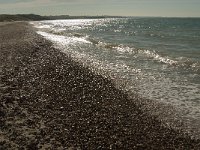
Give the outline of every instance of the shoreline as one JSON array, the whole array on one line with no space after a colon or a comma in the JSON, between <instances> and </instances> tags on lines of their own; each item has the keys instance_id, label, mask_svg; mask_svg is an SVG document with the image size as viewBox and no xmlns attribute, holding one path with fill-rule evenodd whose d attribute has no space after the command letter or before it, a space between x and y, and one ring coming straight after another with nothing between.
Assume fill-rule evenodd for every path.
<instances>
[{"instance_id":1,"label":"shoreline","mask_svg":"<svg viewBox=\"0 0 200 150\"><path fill-rule=\"evenodd\" d=\"M181 131L170 128L164 127L161 121L147 113L143 112L141 108L132 101L126 93L116 88L114 84L110 79L106 79L99 75L94 74L88 69L75 62L65 54L54 48L50 42L37 35L34 29L28 23L18 22L0 26L0 64L0 97L1 103L0 107L1 125L1 131L0 142L3 149L30 148L40 149L44 148L61 149L65 149L69 148L74 149L142 149L197 149L200 145L200 139L193 139Z\"/></svg>"}]
</instances>

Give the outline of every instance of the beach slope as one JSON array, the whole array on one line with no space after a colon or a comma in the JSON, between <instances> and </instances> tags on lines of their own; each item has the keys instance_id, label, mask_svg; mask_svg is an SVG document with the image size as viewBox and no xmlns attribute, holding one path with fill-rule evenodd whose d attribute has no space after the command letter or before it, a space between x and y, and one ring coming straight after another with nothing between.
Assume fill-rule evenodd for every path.
<instances>
[{"instance_id":1,"label":"beach slope","mask_svg":"<svg viewBox=\"0 0 200 150\"><path fill-rule=\"evenodd\" d=\"M93 73L88 69L75 62L57 49L53 48L51 43L35 33L35 29L25 22L17 22L16 23L4 24L0 25L0 120L0 149L20 149L24 148L31 149L43 149L47 148L52 149L160 149L196 149L200 148L200 141L192 138L180 131L169 128L163 126L160 120L144 112L134 103L138 100L130 100L127 94L115 87L111 80L102 77Z\"/></svg>"}]
</instances>

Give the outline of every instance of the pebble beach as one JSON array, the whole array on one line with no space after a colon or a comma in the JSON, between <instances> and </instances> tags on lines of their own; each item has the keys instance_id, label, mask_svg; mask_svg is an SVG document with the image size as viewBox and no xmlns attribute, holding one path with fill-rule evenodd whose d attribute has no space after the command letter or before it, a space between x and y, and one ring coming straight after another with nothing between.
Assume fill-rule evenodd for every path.
<instances>
[{"instance_id":1,"label":"pebble beach","mask_svg":"<svg viewBox=\"0 0 200 150\"><path fill-rule=\"evenodd\" d=\"M164 126L161 120L144 111L136 104L137 100L137 95L134 100L130 99L127 93L115 87L114 83L110 79L94 73L88 68L72 60L70 57L53 47L51 42L45 39L36 33L36 29L31 26L28 22L14 22L12 23L1 23L0 26L0 149L4 150L27 149L33 150L40 149L70 149L148 149L200 149L200 140L192 137L180 130Z\"/></svg>"}]
</instances>

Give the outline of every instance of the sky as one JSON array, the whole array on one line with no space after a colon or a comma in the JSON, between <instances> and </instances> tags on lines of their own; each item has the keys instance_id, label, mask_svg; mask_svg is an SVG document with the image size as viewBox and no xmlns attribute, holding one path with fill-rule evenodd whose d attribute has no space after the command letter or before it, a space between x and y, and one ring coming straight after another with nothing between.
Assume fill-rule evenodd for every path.
<instances>
[{"instance_id":1,"label":"sky","mask_svg":"<svg viewBox=\"0 0 200 150\"><path fill-rule=\"evenodd\" d=\"M30 14L30 13L42 15L109 15L130 16L151 16L174 17L200 17L200 0L0 0L0 14Z\"/></svg>"}]
</instances>

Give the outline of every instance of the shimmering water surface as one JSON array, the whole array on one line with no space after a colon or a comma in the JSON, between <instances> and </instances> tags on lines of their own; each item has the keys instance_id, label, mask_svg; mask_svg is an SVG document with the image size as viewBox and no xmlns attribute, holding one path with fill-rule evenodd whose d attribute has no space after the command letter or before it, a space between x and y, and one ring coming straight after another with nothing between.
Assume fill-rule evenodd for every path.
<instances>
[{"instance_id":1,"label":"shimmering water surface","mask_svg":"<svg viewBox=\"0 0 200 150\"><path fill-rule=\"evenodd\" d=\"M38 33L50 40L54 42L55 46L73 57L75 60L80 61L86 65L91 66L99 70L103 70L121 79L128 81L128 84L123 88L136 92L142 97L173 105L178 108L183 110L187 110L185 115L193 118L200 119L200 19L196 18L122 18L116 19L103 19L67 20L57 20L49 21L31 22L39 29Z\"/></svg>"}]
</instances>

